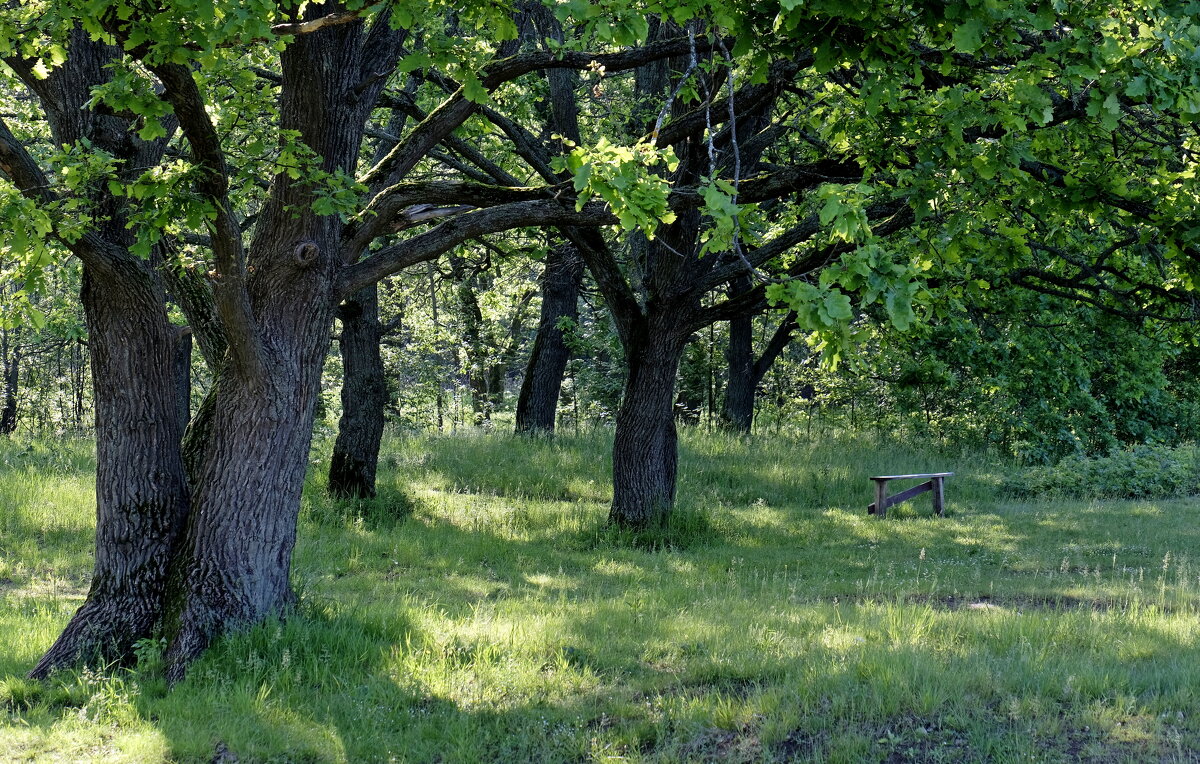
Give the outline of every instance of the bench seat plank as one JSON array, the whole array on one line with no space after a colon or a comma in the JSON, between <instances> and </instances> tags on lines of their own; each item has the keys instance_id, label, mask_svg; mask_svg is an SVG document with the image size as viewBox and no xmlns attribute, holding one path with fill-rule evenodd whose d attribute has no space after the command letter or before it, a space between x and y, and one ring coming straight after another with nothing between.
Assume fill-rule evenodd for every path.
<instances>
[{"instance_id":1,"label":"bench seat plank","mask_svg":"<svg viewBox=\"0 0 1200 764\"><path fill-rule=\"evenodd\" d=\"M909 479L918 479L922 478L926 479L938 477L946 477L953 476L954 472L945 472L943 473L910 474L904 475L876 476L871 477L872 480L886 480Z\"/></svg>"}]
</instances>

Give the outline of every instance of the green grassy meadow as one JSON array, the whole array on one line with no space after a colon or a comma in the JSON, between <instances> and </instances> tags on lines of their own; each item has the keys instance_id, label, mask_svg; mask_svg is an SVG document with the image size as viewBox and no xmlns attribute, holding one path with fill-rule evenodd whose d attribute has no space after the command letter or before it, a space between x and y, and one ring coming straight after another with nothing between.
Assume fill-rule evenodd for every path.
<instances>
[{"instance_id":1,"label":"green grassy meadow","mask_svg":"<svg viewBox=\"0 0 1200 764\"><path fill-rule=\"evenodd\" d=\"M92 535L91 447L84 441L0 441L0 761L365 762L1019 761L1200 762L1200 503L1194 500L1144 501L1016 500L1005 496L1003 459L864 435L740 439L690 430L682 438L680 503L671 529L637 537L605 528L609 439L604 434L530 442L503 435L392 437L385 443L378 500L338 505L322 495L325 449L315 448L293 571L302 606L290 619L224 638L171 690L161 678L157 644L143 644L136 667L63 672L43 684L22 678L83 598L90 572ZM873 473L955 470L947 485L947 518L931 517L927 495L892 510L884 521L866 516Z\"/></svg>"}]
</instances>

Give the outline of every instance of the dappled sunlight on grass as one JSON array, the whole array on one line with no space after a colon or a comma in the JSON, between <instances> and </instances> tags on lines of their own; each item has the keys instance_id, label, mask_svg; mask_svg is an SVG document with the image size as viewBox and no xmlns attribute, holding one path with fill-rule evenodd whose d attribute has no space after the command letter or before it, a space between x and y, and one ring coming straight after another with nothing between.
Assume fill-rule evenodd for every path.
<instances>
[{"instance_id":1,"label":"dappled sunlight on grass","mask_svg":"<svg viewBox=\"0 0 1200 764\"><path fill-rule=\"evenodd\" d=\"M606 529L607 437L527 441L504 436L403 438L387 441L378 500L333 502L315 474L306 489L294 576L302 600L298 615L221 640L171 692L152 663L104 672L65 672L46 685L19 678L70 616L90 570L91 478L60 456L61 469L0 468L0 485L23 485L0 525L0 629L14 637L0 648L0 740L10 756L145 761L211 761L226 753L244 761L784 761L1184 760L1200 747L1200 649L1199 509L1194 502L1012 501L995 491L1000 467L979 456L897 447L873 436L826 441L740 439L684 430L678 523L649 541ZM881 520L865 515L872 473L949 468L949 517L933 518L923 496ZM68 486L50 516L41 510L59 482Z\"/></svg>"}]
</instances>

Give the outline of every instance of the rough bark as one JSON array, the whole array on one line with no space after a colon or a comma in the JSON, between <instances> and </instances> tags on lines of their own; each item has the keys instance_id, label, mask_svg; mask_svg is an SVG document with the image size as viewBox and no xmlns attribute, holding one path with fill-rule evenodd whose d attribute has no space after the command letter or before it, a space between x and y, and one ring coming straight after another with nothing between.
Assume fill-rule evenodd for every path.
<instances>
[{"instance_id":1,"label":"rough bark","mask_svg":"<svg viewBox=\"0 0 1200 764\"><path fill-rule=\"evenodd\" d=\"M378 316L378 291L375 284L360 290L342 304L338 313L342 326L339 342L343 365L342 413L333 450L328 480L328 491L334 496L342 498L365 498L374 496L378 458L384 423L384 411L387 401L385 373L380 351L381 327Z\"/></svg>"},{"instance_id":2,"label":"rough bark","mask_svg":"<svg viewBox=\"0 0 1200 764\"><path fill-rule=\"evenodd\" d=\"M572 245L565 244L550 248L541 281L542 297L538 328L518 398L515 429L518 434L552 433L555 425L558 401L570 351L559 323L561 319L575 320L578 316L578 299L583 273L583 263Z\"/></svg>"},{"instance_id":3,"label":"rough bark","mask_svg":"<svg viewBox=\"0 0 1200 764\"><path fill-rule=\"evenodd\" d=\"M310 442L315 402L319 387L319 360L325 349L311 339L311 325L301 327L285 342L279 342L273 371L257 385L244 385L223 370L210 392L212 403L208 434L197 466L192 519L188 526L183 559L166 619L168 677L178 680L190 662L219 634L285 611L294 600L288 574L296 531L296 519ZM318 314L305 323L326 323L329 311L313 311ZM309 334L310 343L295 341Z\"/></svg>"},{"instance_id":4,"label":"rough bark","mask_svg":"<svg viewBox=\"0 0 1200 764\"><path fill-rule=\"evenodd\" d=\"M94 657L120 657L128 654L135 641L153 635L163 611L165 582L188 514L188 494L179 447L182 429L175 362L179 331L168 323L162 291L150 269L136 262L124 264L121 274L98 275L85 268L82 296L89 332L97 434L97 510L96 555L91 585L86 599L52 647L29 673L32 678L44 677L52 670Z\"/></svg>"},{"instance_id":5,"label":"rough bark","mask_svg":"<svg viewBox=\"0 0 1200 764\"><path fill-rule=\"evenodd\" d=\"M236 281L214 283L218 312L225 327L229 350L197 419L203 421L203 437L195 438L193 508L165 619L167 676L176 680L217 635L286 611L294 600L289 573L317 397L337 302L337 272L344 265L342 247L343 225L337 217L312 213L316 188L278 176L257 223L246 260L253 268L238 265L237 250L230 250L230 275L246 274L244 292L238 295ZM371 76L395 55L396 37L383 21L369 31L361 24L336 25L298 38L283 51L280 126L294 131L322 160L323 171L354 170L367 116L383 82ZM201 159L205 137L188 140ZM323 9L309 8L313 18ZM239 303L253 306L248 314Z\"/></svg>"},{"instance_id":6,"label":"rough bark","mask_svg":"<svg viewBox=\"0 0 1200 764\"><path fill-rule=\"evenodd\" d=\"M613 451L613 500L608 520L615 525L640 529L661 526L667 519L675 501L677 473L677 434L672 408L675 379L681 357L686 344L687 335L680 336L667 326L648 324L652 328L636 337L627 350L628 375L621 404L617 414Z\"/></svg>"}]
</instances>

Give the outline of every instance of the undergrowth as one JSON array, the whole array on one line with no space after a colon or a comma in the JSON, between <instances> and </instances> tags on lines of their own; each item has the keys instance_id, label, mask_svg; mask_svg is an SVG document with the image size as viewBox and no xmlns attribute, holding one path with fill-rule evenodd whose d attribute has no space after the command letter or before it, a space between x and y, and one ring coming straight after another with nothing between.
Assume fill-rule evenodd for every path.
<instances>
[{"instance_id":1,"label":"undergrowth","mask_svg":"<svg viewBox=\"0 0 1200 764\"><path fill-rule=\"evenodd\" d=\"M1090 498L1171 498L1200 494L1200 450L1195 445L1177 446L1140 445L1128 449L1116 450L1105 456L1070 456L1051 466L1034 467L1015 474L1008 482L1009 489L1017 496L1036 496L1051 495Z\"/></svg>"}]
</instances>

